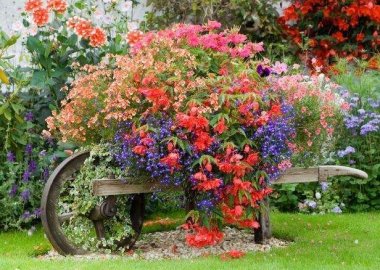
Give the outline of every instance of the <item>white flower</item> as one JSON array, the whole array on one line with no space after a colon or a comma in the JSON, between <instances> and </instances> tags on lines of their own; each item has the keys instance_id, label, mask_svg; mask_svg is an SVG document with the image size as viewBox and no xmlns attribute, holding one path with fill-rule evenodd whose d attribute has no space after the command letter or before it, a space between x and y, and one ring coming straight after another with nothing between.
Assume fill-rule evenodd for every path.
<instances>
[{"instance_id":1,"label":"white flower","mask_svg":"<svg viewBox=\"0 0 380 270\"><path fill-rule=\"evenodd\" d=\"M120 4L120 11L125 12L129 12L127 11L131 10L132 6L133 6L133 2L131 1L127 1L125 2Z\"/></svg>"},{"instance_id":2,"label":"white flower","mask_svg":"<svg viewBox=\"0 0 380 270\"><path fill-rule=\"evenodd\" d=\"M135 21L131 21L129 22L128 23L128 30L130 31L134 31L138 29L139 27L139 23Z\"/></svg>"},{"instance_id":3,"label":"white flower","mask_svg":"<svg viewBox=\"0 0 380 270\"><path fill-rule=\"evenodd\" d=\"M23 22L18 21L12 24L12 30L15 32L21 32L24 28L23 24L21 23Z\"/></svg>"},{"instance_id":4,"label":"white flower","mask_svg":"<svg viewBox=\"0 0 380 270\"><path fill-rule=\"evenodd\" d=\"M315 198L319 200L320 198L321 200L321 193L317 192L315 194Z\"/></svg>"}]
</instances>

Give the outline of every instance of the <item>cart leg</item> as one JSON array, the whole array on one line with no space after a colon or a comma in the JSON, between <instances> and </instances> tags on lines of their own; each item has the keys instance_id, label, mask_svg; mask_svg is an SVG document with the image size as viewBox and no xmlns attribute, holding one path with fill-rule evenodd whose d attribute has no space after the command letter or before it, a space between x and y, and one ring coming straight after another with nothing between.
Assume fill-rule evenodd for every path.
<instances>
[{"instance_id":1,"label":"cart leg","mask_svg":"<svg viewBox=\"0 0 380 270\"><path fill-rule=\"evenodd\" d=\"M261 202L261 211L259 215L259 220L260 226L258 229L254 229L254 235L255 243L259 244L263 244L264 243L269 239L271 238L272 234L271 230L270 217L270 211L269 200L268 198Z\"/></svg>"}]
</instances>

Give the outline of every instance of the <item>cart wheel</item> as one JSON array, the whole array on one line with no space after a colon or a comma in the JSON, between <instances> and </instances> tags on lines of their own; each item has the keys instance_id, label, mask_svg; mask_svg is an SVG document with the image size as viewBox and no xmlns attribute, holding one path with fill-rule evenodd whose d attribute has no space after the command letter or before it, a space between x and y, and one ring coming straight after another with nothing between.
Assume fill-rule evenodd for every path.
<instances>
[{"instance_id":1,"label":"cart wheel","mask_svg":"<svg viewBox=\"0 0 380 270\"><path fill-rule=\"evenodd\" d=\"M50 242L56 251L63 255L77 255L89 253L91 243L86 247L77 243L76 239L67 235L66 228L74 218L79 218L73 211L73 200L68 200L66 195L70 193L70 185L74 180L84 162L90 155L90 151L85 151L76 153L66 159L57 167L49 178L44 188L41 205L41 217L44 230ZM118 196L109 196L104 199L102 203L94 208L88 216L80 216L81 222L90 224L93 229L89 231L82 232L93 236L93 239L104 240L107 232L105 223L116 219L118 209L129 209L129 225L132 229L130 233L119 235L113 244L119 248L122 247L129 249L133 246L141 232L142 228L145 208L144 194L136 194L130 196L127 201L126 197ZM124 220L119 220L115 226L123 226ZM107 243L97 248L107 247ZM125 205L126 201L129 205Z\"/></svg>"}]
</instances>

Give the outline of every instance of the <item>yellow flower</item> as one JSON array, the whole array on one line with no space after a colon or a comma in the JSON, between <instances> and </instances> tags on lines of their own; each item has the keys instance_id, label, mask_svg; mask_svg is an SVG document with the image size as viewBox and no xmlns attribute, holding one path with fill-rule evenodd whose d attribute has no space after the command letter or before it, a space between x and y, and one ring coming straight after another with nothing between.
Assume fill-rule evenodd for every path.
<instances>
[{"instance_id":1,"label":"yellow flower","mask_svg":"<svg viewBox=\"0 0 380 270\"><path fill-rule=\"evenodd\" d=\"M5 73L1 68L0 70L0 81L4 83L5 84L9 84L9 79Z\"/></svg>"}]
</instances>

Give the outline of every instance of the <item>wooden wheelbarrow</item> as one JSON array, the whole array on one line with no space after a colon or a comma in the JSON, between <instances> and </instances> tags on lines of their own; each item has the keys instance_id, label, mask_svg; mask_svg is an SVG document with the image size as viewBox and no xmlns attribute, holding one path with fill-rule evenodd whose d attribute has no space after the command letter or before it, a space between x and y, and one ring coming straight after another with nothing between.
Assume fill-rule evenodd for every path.
<instances>
[{"instance_id":1,"label":"wooden wheelbarrow","mask_svg":"<svg viewBox=\"0 0 380 270\"><path fill-rule=\"evenodd\" d=\"M100 196L105 199L92 210L90 214L85 217L92 222L96 236L99 240L104 239L106 232L105 221L116 216L119 208L117 198L122 195L130 195L128 211L129 211L130 225L134 232L121 237L117 242L118 247L124 247L131 248L138 238L141 232L143 224L145 208L145 203L144 194L173 189L175 187L170 187L164 186L158 183L128 184L124 181L116 179L94 179L92 183L92 191L94 196ZM67 236L62 226L65 222L69 222L74 213L70 211L70 207L62 212L61 202L62 196L70 191L70 182L75 180L75 176L78 172L83 164L90 154L89 152L78 152L64 160L54 171L48 180L45 186L42 199L41 206L42 213L41 217L44 230L54 249L63 255L71 255L84 254L89 251L75 244L75 241ZM309 168L293 168L289 169L275 182L276 184L293 183L320 182L327 181L329 177L336 176L347 175L362 178L368 178L367 174L360 170L342 166L321 166ZM259 216L260 228L254 231L256 243L262 243L271 237L271 232L269 214L269 200L262 202L263 210Z\"/></svg>"}]
</instances>

